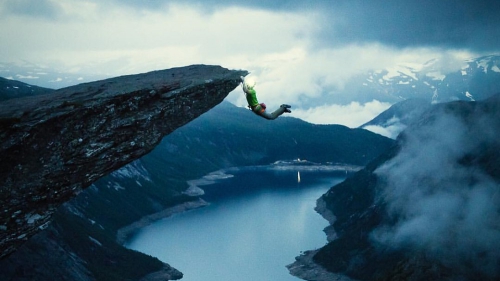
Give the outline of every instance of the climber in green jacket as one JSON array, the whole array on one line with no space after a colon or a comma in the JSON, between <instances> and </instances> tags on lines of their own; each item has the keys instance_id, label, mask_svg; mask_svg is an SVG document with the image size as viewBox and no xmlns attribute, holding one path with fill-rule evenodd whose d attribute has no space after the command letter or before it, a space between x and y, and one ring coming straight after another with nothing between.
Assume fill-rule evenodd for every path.
<instances>
[{"instance_id":1,"label":"climber in green jacket","mask_svg":"<svg viewBox=\"0 0 500 281\"><path fill-rule=\"evenodd\" d=\"M246 78L241 76L243 90L245 94L248 103L248 107L256 114L266 119L271 120L275 119L284 113L291 113L290 108L291 106L286 104L282 104L278 109L271 113L266 112L266 105L263 103L259 103L256 96L256 92L254 89L256 83L255 80Z\"/></svg>"}]
</instances>

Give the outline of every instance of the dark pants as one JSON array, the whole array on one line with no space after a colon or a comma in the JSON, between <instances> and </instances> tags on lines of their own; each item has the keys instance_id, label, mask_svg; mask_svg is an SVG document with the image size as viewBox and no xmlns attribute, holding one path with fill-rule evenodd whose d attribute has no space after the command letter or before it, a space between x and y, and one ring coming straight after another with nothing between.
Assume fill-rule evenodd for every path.
<instances>
[{"instance_id":1,"label":"dark pants","mask_svg":"<svg viewBox=\"0 0 500 281\"><path fill-rule=\"evenodd\" d=\"M274 120L285 112L285 108L283 107L279 107L278 109L271 113L269 113L259 105L256 106L256 107L252 109L253 112L258 115L266 119L270 120Z\"/></svg>"}]
</instances>

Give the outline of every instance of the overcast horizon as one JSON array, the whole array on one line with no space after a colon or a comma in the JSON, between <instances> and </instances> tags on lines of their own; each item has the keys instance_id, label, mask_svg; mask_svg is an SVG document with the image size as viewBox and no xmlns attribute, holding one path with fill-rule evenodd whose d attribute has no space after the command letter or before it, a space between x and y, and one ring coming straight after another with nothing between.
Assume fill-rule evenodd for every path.
<instances>
[{"instance_id":1,"label":"overcast horizon","mask_svg":"<svg viewBox=\"0 0 500 281\"><path fill-rule=\"evenodd\" d=\"M114 0L104 2L95 0L5 0L0 3L0 22L3 27L0 31L4 43L0 48L0 76L37 85L48 71L62 74L50 83L55 89L64 85L64 74L72 75L72 80L65 83L77 83L116 76L139 73L193 64L213 64L232 69L246 69L258 78L257 91L259 100L271 106L287 103L294 105L292 116L316 123L335 123L353 127L371 119L392 104L374 99L368 102L348 101L348 97L342 97L343 103L333 98L351 77L364 72L382 69L393 69L402 65L419 66L433 60L438 62L441 70L451 72L460 70L465 60L482 56L500 54L500 1L430 1L363 1L359 0L267 1L210 0L206 1L148 1ZM226 100L244 107L244 98L239 87L228 96ZM32 73L15 73L14 67L24 66L33 68Z\"/></svg>"}]
</instances>

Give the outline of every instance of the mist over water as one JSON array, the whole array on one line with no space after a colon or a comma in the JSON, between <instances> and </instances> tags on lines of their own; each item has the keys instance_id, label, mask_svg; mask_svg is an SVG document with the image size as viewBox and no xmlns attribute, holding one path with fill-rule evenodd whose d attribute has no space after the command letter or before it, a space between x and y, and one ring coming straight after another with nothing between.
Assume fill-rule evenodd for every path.
<instances>
[{"instance_id":1,"label":"mist over water","mask_svg":"<svg viewBox=\"0 0 500 281\"><path fill-rule=\"evenodd\" d=\"M289 274L286 265L292 263L302 250L318 248L326 244L326 236L322 230L328 225L327 221L314 211L316 200L332 186L343 180L343 176L330 172L301 172L301 183L297 182L297 171L261 171L243 171L235 173L234 177L222 180L215 184L203 187L206 192L205 199L212 204L207 207L190 211L157 222L143 229L128 241L127 247L157 257L183 272L185 281L237 280L241 281L252 280L294 281L301 280Z\"/></svg>"}]
</instances>

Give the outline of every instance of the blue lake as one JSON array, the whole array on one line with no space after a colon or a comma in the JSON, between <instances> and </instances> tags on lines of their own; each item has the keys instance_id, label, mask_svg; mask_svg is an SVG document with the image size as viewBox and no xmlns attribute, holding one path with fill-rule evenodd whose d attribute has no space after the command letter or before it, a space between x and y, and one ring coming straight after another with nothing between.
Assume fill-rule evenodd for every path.
<instances>
[{"instance_id":1,"label":"blue lake","mask_svg":"<svg viewBox=\"0 0 500 281\"><path fill-rule=\"evenodd\" d=\"M125 243L127 247L154 256L185 273L182 280L190 281L253 280L296 281L301 279L291 276L285 266L293 262L295 257L303 251L322 247L326 242L326 236L322 230L328 225L327 221L314 211L317 199L331 187L343 180L345 176L336 172L301 171L299 184L296 170L279 171L266 169L247 169L230 172L234 177L219 180L214 184L202 186L206 193L202 198L211 203L209 206L179 214L156 222L140 230Z\"/></svg>"}]
</instances>

